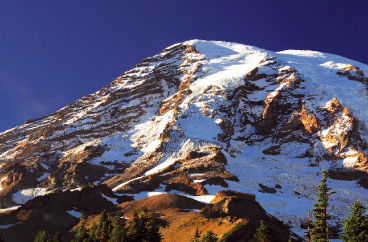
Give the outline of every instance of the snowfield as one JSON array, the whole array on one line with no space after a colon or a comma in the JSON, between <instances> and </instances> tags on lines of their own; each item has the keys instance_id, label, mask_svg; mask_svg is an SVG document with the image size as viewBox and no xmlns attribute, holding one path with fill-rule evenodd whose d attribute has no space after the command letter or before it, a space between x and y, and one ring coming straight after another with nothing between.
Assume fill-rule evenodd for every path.
<instances>
[{"instance_id":1,"label":"snowfield","mask_svg":"<svg viewBox=\"0 0 368 242\"><path fill-rule=\"evenodd\" d=\"M21 190L17 192L12 195L12 200L18 204L25 204L27 201L32 199L38 196L43 196L47 194L48 193L45 188L30 188L32 189L27 189Z\"/></svg>"},{"instance_id":2,"label":"snowfield","mask_svg":"<svg viewBox=\"0 0 368 242\"><path fill-rule=\"evenodd\" d=\"M308 166L308 160L304 158L293 158L291 154L298 154L300 151L300 146L296 145L288 149L287 153L281 154L276 156L268 157L261 152L264 147L257 145L250 147L244 147L243 152L236 158L227 157L230 165L226 168L238 177L242 181L238 182L229 182L229 188L238 191L255 194L256 199L268 213L273 215L287 224L292 226L294 232L302 236L305 231L300 228L301 222L305 223L308 218L308 211L314 209L313 205L316 201L318 197L318 192L315 188L320 184L322 177L322 167L325 167L327 171L333 164L324 161L319 167L312 167ZM329 210L330 214L334 216L332 222L342 218L348 215L349 206L354 203L357 199L367 206L368 202L367 190L357 185L355 181L344 181L328 179L328 185L336 193L330 196L330 202ZM273 188L278 184L282 187L277 190L275 194L263 193L258 183Z\"/></svg>"},{"instance_id":3,"label":"snowfield","mask_svg":"<svg viewBox=\"0 0 368 242\"><path fill-rule=\"evenodd\" d=\"M358 66L367 76L368 72L368 66L364 64L339 56L315 51L287 50L285 51L278 52L274 55L279 59L288 63L290 66L295 68L303 75L304 79L308 81L307 90L320 98L311 104L313 105L322 107L335 96L343 106L348 106L351 113L363 124L359 126L361 128L360 133L367 142L368 140L368 113L365 111L368 104L368 94L365 84L358 82L349 80L348 78L336 75L336 72L350 66Z\"/></svg>"}]
</instances>

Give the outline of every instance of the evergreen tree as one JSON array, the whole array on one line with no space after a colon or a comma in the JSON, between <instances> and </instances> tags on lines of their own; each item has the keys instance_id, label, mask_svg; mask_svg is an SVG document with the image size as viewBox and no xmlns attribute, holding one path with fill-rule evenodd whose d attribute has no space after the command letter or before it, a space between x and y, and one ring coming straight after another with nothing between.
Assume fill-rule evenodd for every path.
<instances>
[{"instance_id":1,"label":"evergreen tree","mask_svg":"<svg viewBox=\"0 0 368 242\"><path fill-rule=\"evenodd\" d=\"M262 219L260 222L260 225L256 232L255 237L257 242L277 242L276 235L276 231L272 228L274 227L268 226L266 225Z\"/></svg>"},{"instance_id":2,"label":"evergreen tree","mask_svg":"<svg viewBox=\"0 0 368 242\"><path fill-rule=\"evenodd\" d=\"M109 242L118 242L127 241L127 238L125 229L123 225L118 224L116 227L114 227L111 233Z\"/></svg>"},{"instance_id":3,"label":"evergreen tree","mask_svg":"<svg viewBox=\"0 0 368 242\"><path fill-rule=\"evenodd\" d=\"M117 213L115 217L113 223L112 221L113 228L110 235L110 239L109 242L117 242L126 241L127 239L126 234L125 223L121 218L121 213Z\"/></svg>"},{"instance_id":4,"label":"evergreen tree","mask_svg":"<svg viewBox=\"0 0 368 242\"><path fill-rule=\"evenodd\" d=\"M332 188L328 188L326 183L327 181L327 174L325 170L324 168L322 173L323 177L321 183L316 189L319 191L317 203L316 203L312 206L316 207L313 209L315 221L311 224L313 224L313 228L311 229L310 234L312 241L317 242L328 242L329 233L328 229L327 220L329 216L328 212L327 214L327 209L328 205L329 195L333 194L334 193L330 191L331 189Z\"/></svg>"},{"instance_id":5,"label":"evergreen tree","mask_svg":"<svg viewBox=\"0 0 368 242\"><path fill-rule=\"evenodd\" d=\"M90 228L90 232L88 240L90 242L95 242L95 241L97 242L98 240L98 238L96 234L97 234L97 225L94 221L92 225Z\"/></svg>"},{"instance_id":6,"label":"evergreen tree","mask_svg":"<svg viewBox=\"0 0 368 242\"><path fill-rule=\"evenodd\" d=\"M128 234L129 240L134 241L142 241L141 225L138 213L136 210L134 210L133 215L133 217L129 227Z\"/></svg>"},{"instance_id":7,"label":"evergreen tree","mask_svg":"<svg viewBox=\"0 0 368 242\"><path fill-rule=\"evenodd\" d=\"M44 230L40 230L36 236L34 242L50 242L50 238L49 234L45 231Z\"/></svg>"},{"instance_id":8,"label":"evergreen tree","mask_svg":"<svg viewBox=\"0 0 368 242\"><path fill-rule=\"evenodd\" d=\"M113 221L112 224L113 227L116 227L117 225L122 223L122 215L119 211L115 216Z\"/></svg>"},{"instance_id":9,"label":"evergreen tree","mask_svg":"<svg viewBox=\"0 0 368 242\"><path fill-rule=\"evenodd\" d=\"M218 241L218 237L217 234L213 233L213 232L208 230L207 232L206 230L206 234L202 237L201 242L216 242Z\"/></svg>"},{"instance_id":10,"label":"evergreen tree","mask_svg":"<svg viewBox=\"0 0 368 242\"><path fill-rule=\"evenodd\" d=\"M61 238L62 237L61 233L57 231L57 233L53 236L52 241L55 242L61 242L62 241Z\"/></svg>"},{"instance_id":11,"label":"evergreen tree","mask_svg":"<svg viewBox=\"0 0 368 242\"><path fill-rule=\"evenodd\" d=\"M159 227L153 218L151 218L147 226L147 232L148 232L146 240L148 242L160 242L162 240L162 236L160 232L159 231Z\"/></svg>"},{"instance_id":12,"label":"evergreen tree","mask_svg":"<svg viewBox=\"0 0 368 242\"><path fill-rule=\"evenodd\" d=\"M4 242L3 233L1 227L0 230L0 242Z\"/></svg>"},{"instance_id":13,"label":"evergreen tree","mask_svg":"<svg viewBox=\"0 0 368 242\"><path fill-rule=\"evenodd\" d=\"M100 214L99 218L98 227L102 227L103 223L108 222L109 220L108 214L107 214L106 210L103 210Z\"/></svg>"},{"instance_id":14,"label":"evergreen tree","mask_svg":"<svg viewBox=\"0 0 368 242\"><path fill-rule=\"evenodd\" d=\"M345 242L359 242L368 241L368 219L366 214L365 216L365 208L361 202L357 201L353 204L353 205L349 213L351 215L347 216L347 219L343 219L344 226L343 231L344 235L340 236L340 239Z\"/></svg>"},{"instance_id":15,"label":"evergreen tree","mask_svg":"<svg viewBox=\"0 0 368 242\"><path fill-rule=\"evenodd\" d=\"M94 223L90 229L90 233L89 236L86 227L86 221L87 215L82 213L78 231L72 242L158 242L162 241L162 236L159 231L159 227L153 218L148 215L148 211L146 207L142 207L140 213L136 211L133 212L133 218L128 228L125 228L126 224L121 218L121 213L117 213L113 221L111 222L105 210L100 213L98 224Z\"/></svg>"},{"instance_id":16,"label":"evergreen tree","mask_svg":"<svg viewBox=\"0 0 368 242\"><path fill-rule=\"evenodd\" d=\"M102 225L100 232L100 234L99 241L102 242L107 242L109 239L109 233L108 224L106 220Z\"/></svg>"},{"instance_id":17,"label":"evergreen tree","mask_svg":"<svg viewBox=\"0 0 368 242\"><path fill-rule=\"evenodd\" d=\"M93 234L92 231L90 237L92 240L90 241L96 241L96 242L101 240L101 238L108 239L108 237L112 229L111 222L105 209L100 214L98 223L97 224L93 229Z\"/></svg>"},{"instance_id":18,"label":"evergreen tree","mask_svg":"<svg viewBox=\"0 0 368 242\"><path fill-rule=\"evenodd\" d=\"M154 219L153 219L148 215L148 211L146 207L144 205L141 209L140 217L136 209L133 213L133 218L128 229L127 236L129 241L134 241L152 242L161 241L162 237L160 233L159 232L159 228Z\"/></svg>"},{"instance_id":19,"label":"evergreen tree","mask_svg":"<svg viewBox=\"0 0 368 242\"><path fill-rule=\"evenodd\" d=\"M82 211L80 217L79 229L78 229L77 233L72 241L73 242L83 242L87 240L88 239L88 235L86 227L86 220L88 216L85 212Z\"/></svg>"},{"instance_id":20,"label":"evergreen tree","mask_svg":"<svg viewBox=\"0 0 368 242\"><path fill-rule=\"evenodd\" d=\"M148 210L146 206L142 206L141 208L140 219L140 224L139 222L140 229L140 233L142 237L143 241L147 241L150 236L150 234L148 230L148 225L150 221L150 218L148 214Z\"/></svg>"},{"instance_id":21,"label":"evergreen tree","mask_svg":"<svg viewBox=\"0 0 368 242\"><path fill-rule=\"evenodd\" d=\"M198 228L198 227L197 225L195 233L193 237L190 241L191 242L200 242L200 234Z\"/></svg>"}]
</instances>

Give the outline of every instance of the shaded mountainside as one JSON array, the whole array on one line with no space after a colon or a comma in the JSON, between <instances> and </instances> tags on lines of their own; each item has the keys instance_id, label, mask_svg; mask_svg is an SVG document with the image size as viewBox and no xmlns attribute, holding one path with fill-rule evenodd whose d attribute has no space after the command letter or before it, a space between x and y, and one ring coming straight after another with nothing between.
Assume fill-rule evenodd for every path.
<instances>
[{"instance_id":1,"label":"shaded mountainside","mask_svg":"<svg viewBox=\"0 0 368 242\"><path fill-rule=\"evenodd\" d=\"M211 41L192 40L168 47L155 56L145 59L133 69L124 73L110 84L93 94L86 96L51 114L34 120L27 120L25 124L4 132L0 134L0 206L4 209L26 204L47 194L51 197L60 192L78 190L91 185L105 184L114 196L133 195L136 199L163 193L179 193L199 200L213 197L220 190L227 189L256 194L257 200L267 212L291 226L293 231L301 235L301 225L306 221L308 212L317 197L315 189L320 180L322 166L326 168L331 179L330 186L337 191L331 198L331 213L334 221L347 214L347 206L357 199L366 204L368 183L367 168L368 114L365 110L368 104L367 92L368 82L366 65L338 56L312 51L286 50L277 53L241 44ZM217 211L215 203L208 211Z\"/></svg>"}]
</instances>

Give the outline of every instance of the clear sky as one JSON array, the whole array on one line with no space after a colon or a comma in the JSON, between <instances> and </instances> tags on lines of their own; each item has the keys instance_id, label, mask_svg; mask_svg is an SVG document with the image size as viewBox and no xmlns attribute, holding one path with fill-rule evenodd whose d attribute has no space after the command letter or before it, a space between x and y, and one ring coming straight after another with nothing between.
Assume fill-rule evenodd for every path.
<instances>
[{"instance_id":1,"label":"clear sky","mask_svg":"<svg viewBox=\"0 0 368 242\"><path fill-rule=\"evenodd\" d=\"M5 0L0 2L0 132L22 124L28 119L39 117L56 111L69 103L98 90L111 82L122 73L132 68L144 58L156 54L169 45L191 39L221 40L251 45L273 51L289 49L307 49L336 54L368 64L368 1L364 0L248 0L188 0L184 1L166 0L131 0Z\"/></svg>"}]
</instances>

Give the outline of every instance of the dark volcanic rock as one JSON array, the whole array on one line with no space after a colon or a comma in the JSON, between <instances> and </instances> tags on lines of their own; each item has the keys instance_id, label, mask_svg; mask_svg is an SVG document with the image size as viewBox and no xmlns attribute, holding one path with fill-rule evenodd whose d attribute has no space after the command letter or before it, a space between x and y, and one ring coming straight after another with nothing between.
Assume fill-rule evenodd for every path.
<instances>
[{"instance_id":1,"label":"dark volcanic rock","mask_svg":"<svg viewBox=\"0 0 368 242\"><path fill-rule=\"evenodd\" d=\"M79 223L79 218L76 218L70 215L67 211L84 211L88 214L99 214L102 210L113 211L115 210L115 204L105 198L104 196L119 200L117 196L105 185L104 185L86 187L80 191L69 191L49 194L37 197L27 202L18 209L7 214L0 215L0 221L4 224L14 224L13 226L3 231L5 239L9 241L20 242L33 241L36 235L39 230L44 230L52 235L59 231L60 233L64 233ZM126 198L119 198L125 201L132 199Z\"/></svg>"},{"instance_id":2,"label":"dark volcanic rock","mask_svg":"<svg viewBox=\"0 0 368 242\"><path fill-rule=\"evenodd\" d=\"M260 188L261 188L260 192L269 193L273 194L276 193L276 189L275 188L271 188L264 185L260 183L259 184Z\"/></svg>"}]
</instances>

